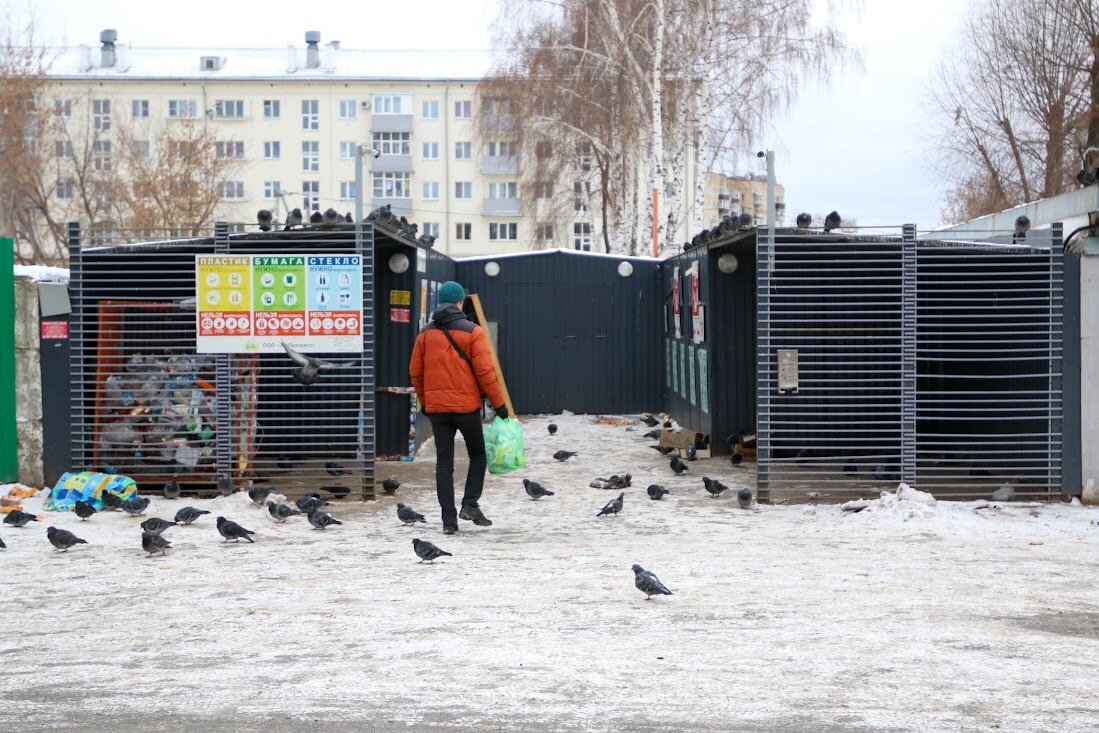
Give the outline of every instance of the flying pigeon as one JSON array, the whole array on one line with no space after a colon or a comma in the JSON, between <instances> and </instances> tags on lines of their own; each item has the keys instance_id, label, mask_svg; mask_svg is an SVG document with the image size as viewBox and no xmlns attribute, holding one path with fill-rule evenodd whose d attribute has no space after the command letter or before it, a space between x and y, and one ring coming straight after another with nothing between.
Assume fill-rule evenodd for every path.
<instances>
[{"instance_id":1,"label":"flying pigeon","mask_svg":"<svg viewBox=\"0 0 1099 733\"><path fill-rule=\"evenodd\" d=\"M134 498L121 504L121 509L132 516L139 516L143 514L148 507L151 501L148 497L141 497L135 496Z\"/></svg>"},{"instance_id":2,"label":"flying pigeon","mask_svg":"<svg viewBox=\"0 0 1099 733\"><path fill-rule=\"evenodd\" d=\"M650 445L649 447L657 451L663 455L667 455L677 450L673 447L664 446L660 445Z\"/></svg>"},{"instance_id":3,"label":"flying pigeon","mask_svg":"<svg viewBox=\"0 0 1099 733\"><path fill-rule=\"evenodd\" d=\"M416 555L421 558L420 564L426 561L431 562L440 557L445 556L453 556L452 554L443 550L430 542L414 538L412 542Z\"/></svg>"},{"instance_id":4,"label":"flying pigeon","mask_svg":"<svg viewBox=\"0 0 1099 733\"><path fill-rule=\"evenodd\" d=\"M382 483L383 491L387 494L394 494L400 486L400 482L395 478L391 477L386 479Z\"/></svg>"},{"instance_id":5,"label":"flying pigeon","mask_svg":"<svg viewBox=\"0 0 1099 733\"><path fill-rule=\"evenodd\" d=\"M597 515L597 516L610 515L616 515L623 509L623 504L624 492L621 492L618 497L607 503Z\"/></svg>"},{"instance_id":6,"label":"flying pigeon","mask_svg":"<svg viewBox=\"0 0 1099 733\"><path fill-rule=\"evenodd\" d=\"M646 600L650 600L653 595L673 595L653 573L645 570L639 564L635 564L631 567L635 574L635 585L637 589L646 594Z\"/></svg>"},{"instance_id":7,"label":"flying pigeon","mask_svg":"<svg viewBox=\"0 0 1099 733\"><path fill-rule=\"evenodd\" d=\"M123 503L123 501L121 497L111 492L104 490L100 496L100 502L102 507L102 511L114 511L120 509Z\"/></svg>"},{"instance_id":8,"label":"flying pigeon","mask_svg":"<svg viewBox=\"0 0 1099 733\"><path fill-rule=\"evenodd\" d=\"M47 536L51 544L58 550L66 551L70 548L78 544L88 544L85 540L76 537L73 533L66 530L50 526L47 530Z\"/></svg>"},{"instance_id":9,"label":"flying pigeon","mask_svg":"<svg viewBox=\"0 0 1099 733\"><path fill-rule=\"evenodd\" d=\"M576 452L562 450L554 452L553 457L557 460L563 462L576 455Z\"/></svg>"},{"instance_id":10,"label":"flying pigeon","mask_svg":"<svg viewBox=\"0 0 1099 733\"><path fill-rule=\"evenodd\" d=\"M712 498L716 498L724 491L729 488L716 479L711 479L708 477L704 477L703 481L706 491L710 493Z\"/></svg>"},{"instance_id":11,"label":"flying pigeon","mask_svg":"<svg viewBox=\"0 0 1099 733\"><path fill-rule=\"evenodd\" d=\"M652 430L648 432L642 437L650 439L654 439L659 440L661 436L661 430Z\"/></svg>"},{"instance_id":12,"label":"flying pigeon","mask_svg":"<svg viewBox=\"0 0 1099 733\"><path fill-rule=\"evenodd\" d=\"M350 474L350 470L346 469L343 465L336 461L330 461L325 464L325 469L328 474L332 476L338 476Z\"/></svg>"},{"instance_id":13,"label":"flying pigeon","mask_svg":"<svg viewBox=\"0 0 1099 733\"><path fill-rule=\"evenodd\" d=\"M327 500L320 498L319 494L311 493L297 499L295 503L298 509L304 514L308 514L321 507L330 504Z\"/></svg>"},{"instance_id":14,"label":"flying pigeon","mask_svg":"<svg viewBox=\"0 0 1099 733\"><path fill-rule=\"evenodd\" d=\"M267 498L272 491L270 488L254 487L248 490L248 498L257 506L264 506Z\"/></svg>"},{"instance_id":15,"label":"flying pigeon","mask_svg":"<svg viewBox=\"0 0 1099 733\"><path fill-rule=\"evenodd\" d=\"M684 472L688 471L688 467L677 456L673 456L670 461L670 467L677 476Z\"/></svg>"},{"instance_id":16,"label":"flying pigeon","mask_svg":"<svg viewBox=\"0 0 1099 733\"><path fill-rule=\"evenodd\" d=\"M157 535L161 534L167 529L172 526L176 526L177 522L165 520L153 517L144 521L140 525L144 532Z\"/></svg>"},{"instance_id":17,"label":"flying pigeon","mask_svg":"<svg viewBox=\"0 0 1099 733\"><path fill-rule=\"evenodd\" d=\"M750 489L746 488L741 488L737 493L737 501L740 508L747 509L749 508L752 502L752 493Z\"/></svg>"},{"instance_id":18,"label":"flying pigeon","mask_svg":"<svg viewBox=\"0 0 1099 733\"><path fill-rule=\"evenodd\" d=\"M18 510L14 510L5 515L2 523L11 525L15 527L25 527L30 521L38 521L36 515Z\"/></svg>"},{"instance_id":19,"label":"flying pigeon","mask_svg":"<svg viewBox=\"0 0 1099 733\"><path fill-rule=\"evenodd\" d=\"M537 500L542 497L555 495L555 493L546 489L540 484L525 478L522 483L526 492L533 500Z\"/></svg>"},{"instance_id":20,"label":"flying pigeon","mask_svg":"<svg viewBox=\"0 0 1099 733\"><path fill-rule=\"evenodd\" d=\"M655 501L661 500L664 495L669 495L672 493L663 486L658 484L652 484L647 489L647 493L650 498Z\"/></svg>"},{"instance_id":21,"label":"flying pigeon","mask_svg":"<svg viewBox=\"0 0 1099 733\"><path fill-rule=\"evenodd\" d=\"M225 542L231 540L237 541L244 539L251 543L255 542L248 536L256 533L246 529L237 523L220 516L217 519L217 528L220 534L225 538Z\"/></svg>"},{"instance_id":22,"label":"flying pigeon","mask_svg":"<svg viewBox=\"0 0 1099 733\"><path fill-rule=\"evenodd\" d=\"M1006 483L994 491L991 496L991 501L1004 502L1008 502L1012 501L1015 495L1015 488L1010 484Z\"/></svg>"},{"instance_id":23,"label":"flying pigeon","mask_svg":"<svg viewBox=\"0 0 1099 733\"><path fill-rule=\"evenodd\" d=\"M277 522L284 523L292 516L300 515L300 512L285 504L278 503L271 501L267 501L267 507L270 514Z\"/></svg>"},{"instance_id":24,"label":"flying pigeon","mask_svg":"<svg viewBox=\"0 0 1099 733\"><path fill-rule=\"evenodd\" d=\"M162 555L166 554L166 550L171 547L171 542L159 534L147 532L143 532L141 538L141 545L143 550L148 553L147 557L151 557L158 552Z\"/></svg>"},{"instance_id":25,"label":"flying pigeon","mask_svg":"<svg viewBox=\"0 0 1099 733\"><path fill-rule=\"evenodd\" d=\"M402 503L398 503L396 508L398 517L404 526L411 526L418 522L421 523L426 523L425 517Z\"/></svg>"},{"instance_id":26,"label":"flying pigeon","mask_svg":"<svg viewBox=\"0 0 1099 733\"><path fill-rule=\"evenodd\" d=\"M307 517L310 524L317 530L324 530L327 526L334 525L340 525L343 523L330 515L318 509L314 509Z\"/></svg>"},{"instance_id":27,"label":"flying pigeon","mask_svg":"<svg viewBox=\"0 0 1099 733\"><path fill-rule=\"evenodd\" d=\"M81 500L77 500L74 505L74 513L83 521L90 517L96 513L96 509L89 503Z\"/></svg>"},{"instance_id":28,"label":"flying pigeon","mask_svg":"<svg viewBox=\"0 0 1099 733\"><path fill-rule=\"evenodd\" d=\"M173 479L165 483L162 490L165 498L171 500L177 499L180 497L181 489L179 482Z\"/></svg>"},{"instance_id":29,"label":"flying pigeon","mask_svg":"<svg viewBox=\"0 0 1099 733\"><path fill-rule=\"evenodd\" d=\"M289 358L299 366L291 370L293 378L300 384L304 386L312 385L319 380L321 371L329 371L347 368L350 364L324 361L296 351L282 341L282 345Z\"/></svg>"},{"instance_id":30,"label":"flying pigeon","mask_svg":"<svg viewBox=\"0 0 1099 733\"><path fill-rule=\"evenodd\" d=\"M177 511L174 520L181 525L190 525L203 515L211 513L209 511L187 506Z\"/></svg>"}]
</instances>

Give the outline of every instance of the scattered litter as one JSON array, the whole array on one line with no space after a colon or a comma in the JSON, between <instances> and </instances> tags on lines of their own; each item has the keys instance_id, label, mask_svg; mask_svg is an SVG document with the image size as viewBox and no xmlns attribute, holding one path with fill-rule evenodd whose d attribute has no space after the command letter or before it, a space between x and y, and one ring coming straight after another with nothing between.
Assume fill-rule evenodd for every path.
<instances>
[{"instance_id":1,"label":"scattered litter","mask_svg":"<svg viewBox=\"0 0 1099 733\"><path fill-rule=\"evenodd\" d=\"M830 496L830 494L826 492L816 491L811 491L806 495L810 498L814 499L821 498L825 498Z\"/></svg>"},{"instance_id":2,"label":"scattered litter","mask_svg":"<svg viewBox=\"0 0 1099 733\"><path fill-rule=\"evenodd\" d=\"M38 489L18 483L0 485L0 492L4 492L0 496L0 513L7 513L21 509L21 504L22 500L33 496L37 493Z\"/></svg>"},{"instance_id":3,"label":"scattered litter","mask_svg":"<svg viewBox=\"0 0 1099 733\"><path fill-rule=\"evenodd\" d=\"M1036 541L1031 541L1029 544L1032 546L1037 546L1044 545L1044 541L1038 540L1034 540Z\"/></svg>"}]
</instances>

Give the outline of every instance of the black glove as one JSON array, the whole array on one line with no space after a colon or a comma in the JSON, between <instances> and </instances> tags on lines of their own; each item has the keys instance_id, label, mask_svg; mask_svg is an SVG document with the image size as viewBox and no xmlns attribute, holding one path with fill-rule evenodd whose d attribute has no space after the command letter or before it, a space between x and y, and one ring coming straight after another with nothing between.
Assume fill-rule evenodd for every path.
<instances>
[{"instance_id":1,"label":"black glove","mask_svg":"<svg viewBox=\"0 0 1099 733\"><path fill-rule=\"evenodd\" d=\"M494 408L494 410L497 416L504 420L509 419L510 414L505 403L504 405Z\"/></svg>"}]
</instances>

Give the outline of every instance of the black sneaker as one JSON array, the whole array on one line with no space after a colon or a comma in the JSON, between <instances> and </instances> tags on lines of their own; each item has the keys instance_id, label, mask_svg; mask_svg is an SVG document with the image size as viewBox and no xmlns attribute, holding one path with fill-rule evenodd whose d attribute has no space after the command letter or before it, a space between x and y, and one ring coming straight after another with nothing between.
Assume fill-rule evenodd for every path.
<instances>
[{"instance_id":1,"label":"black sneaker","mask_svg":"<svg viewBox=\"0 0 1099 733\"><path fill-rule=\"evenodd\" d=\"M476 526L492 526L493 522L486 517L478 507L463 507L459 513L459 517L464 520L473 521Z\"/></svg>"},{"instance_id":2,"label":"black sneaker","mask_svg":"<svg viewBox=\"0 0 1099 733\"><path fill-rule=\"evenodd\" d=\"M457 534L460 529L456 526L444 526L443 531L443 535L450 535Z\"/></svg>"}]
</instances>

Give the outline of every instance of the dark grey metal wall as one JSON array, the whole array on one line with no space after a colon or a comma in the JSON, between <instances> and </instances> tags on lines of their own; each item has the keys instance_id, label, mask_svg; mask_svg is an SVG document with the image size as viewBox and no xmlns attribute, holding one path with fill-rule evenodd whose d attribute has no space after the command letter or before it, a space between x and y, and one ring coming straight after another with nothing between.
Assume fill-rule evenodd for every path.
<instances>
[{"instance_id":1,"label":"dark grey metal wall","mask_svg":"<svg viewBox=\"0 0 1099 733\"><path fill-rule=\"evenodd\" d=\"M712 435L713 356L711 351L715 336L725 328L708 313L703 342L695 344L693 339L691 277L692 268L697 268L699 300L708 305L714 301L713 293L715 285L707 249L702 247L666 260L662 269L663 370L664 374L663 409L685 427L707 435ZM675 290L677 267L679 284L678 298L680 307L679 321L680 335L676 337Z\"/></svg>"},{"instance_id":2,"label":"dark grey metal wall","mask_svg":"<svg viewBox=\"0 0 1099 733\"><path fill-rule=\"evenodd\" d=\"M661 404L661 343L659 262L642 259L628 259L634 270L628 278L618 275L618 265L624 259L584 253L549 252L497 258L501 273L492 278L484 273L486 259L457 261L456 277L468 291L479 294L489 321L498 323L498 351L514 405L520 413L556 413L566 410L581 413L625 413L658 410Z\"/></svg>"}]
</instances>

